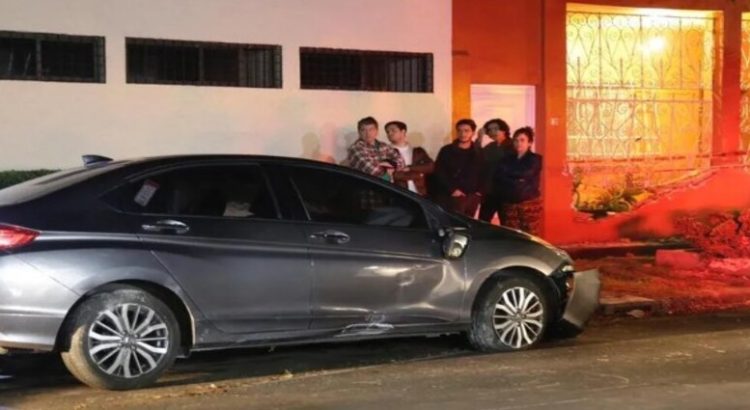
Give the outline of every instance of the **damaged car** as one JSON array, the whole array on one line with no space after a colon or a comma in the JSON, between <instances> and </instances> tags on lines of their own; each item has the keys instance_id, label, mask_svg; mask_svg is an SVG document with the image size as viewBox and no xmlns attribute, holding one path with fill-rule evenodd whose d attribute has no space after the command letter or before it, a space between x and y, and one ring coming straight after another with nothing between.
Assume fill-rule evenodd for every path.
<instances>
[{"instance_id":1,"label":"damaged car","mask_svg":"<svg viewBox=\"0 0 750 410\"><path fill-rule=\"evenodd\" d=\"M515 351L534 347L550 332L579 333L598 305L599 284L598 271L577 272L568 254L538 238L522 232L479 222L448 212L425 199L382 180L339 166L292 158L228 155L160 157L118 161L96 156L85 156L85 166L52 174L0 190L0 347L13 351L56 351L75 378L92 387L119 390L139 388L152 384L180 357L203 350L458 333L465 333L473 348L488 352Z\"/></svg>"}]
</instances>

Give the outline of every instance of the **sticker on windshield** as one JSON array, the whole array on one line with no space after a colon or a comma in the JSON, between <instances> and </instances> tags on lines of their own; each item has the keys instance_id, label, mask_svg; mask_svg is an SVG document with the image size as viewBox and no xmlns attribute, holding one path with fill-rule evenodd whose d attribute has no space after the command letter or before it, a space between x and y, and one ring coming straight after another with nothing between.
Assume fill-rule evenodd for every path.
<instances>
[{"instance_id":1,"label":"sticker on windshield","mask_svg":"<svg viewBox=\"0 0 750 410\"><path fill-rule=\"evenodd\" d=\"M145 208L149 203L158 189L159 189L159 184L150 180L146 180L136 195L134 199L135 202Z\"/></svg>"}]
</instances>

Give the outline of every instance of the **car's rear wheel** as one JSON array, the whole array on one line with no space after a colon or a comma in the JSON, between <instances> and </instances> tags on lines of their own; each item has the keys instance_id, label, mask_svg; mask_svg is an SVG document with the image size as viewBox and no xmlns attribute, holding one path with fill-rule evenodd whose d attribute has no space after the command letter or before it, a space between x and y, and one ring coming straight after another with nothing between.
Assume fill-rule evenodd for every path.
<instances>
[{"instance_id":1,"label":"car's rear wheel","mask_svg":"<svg viewBox=\"0 0 750 410\"><path fill-rule=\"evenodd\" d=\"M92 387L116 390L123 390L140 388L153 384L174 361L180 344L179 326L172 311L162 302L143 290L131 287L120 287L105 292L96 294L85 300L72 314L67 334L67 350L62 353L63 362L72 374L82 382Z\"/></svg>"},{"instance_id":2,"label":"car's rear wheel","mask_svg":"<svg viewBox=\"0 0 750 410\"><path fill-rule=\"evenodd\" d=\"M472 323L468 335L469 340L473 347L479 350L493 352L523 350L528 349L538 344L543 337L549 320L549 308L547 299L541 287L533 281L525 278L509 278L494 281L478 296L472 316Z\"/></svg>"}]
</instances>

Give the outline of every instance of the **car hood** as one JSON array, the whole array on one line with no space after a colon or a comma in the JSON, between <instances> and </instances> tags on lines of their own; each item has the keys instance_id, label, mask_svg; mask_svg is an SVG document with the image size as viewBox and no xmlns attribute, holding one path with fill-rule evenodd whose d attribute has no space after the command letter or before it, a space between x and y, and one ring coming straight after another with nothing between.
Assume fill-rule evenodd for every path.
<instances>
[{"instance_id":1,"label":"car hood","mask_svg":"<svg viewBox=\"0 0 750 410\"><path fill-rule=\"evenodd\" d=\"M479 221L472 221L469 227L469 232L473 240L511 240L531 242L548 249L552 251L567 261L571 261L570 256L563 250L541 238L516 229L494 225Z\"/></svg>"}]
</instances>

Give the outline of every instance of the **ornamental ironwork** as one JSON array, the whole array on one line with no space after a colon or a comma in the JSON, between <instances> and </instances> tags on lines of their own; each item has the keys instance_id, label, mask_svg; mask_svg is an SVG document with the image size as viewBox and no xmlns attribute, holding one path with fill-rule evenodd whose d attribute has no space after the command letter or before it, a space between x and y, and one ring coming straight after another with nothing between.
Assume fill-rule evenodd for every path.
<instances>
[{"instance_id":1,"label":"ornamental ironwork","mask_svg":"<svg viewBox=\"0 0 750 410\"><path fill-rule=\"evenodd\" d=\"M576 205L579 209L600 208L627 209L654 187L675 182L710 166L713 107L714 68L715 62L714 19L709 17L677 16L569 11L567 17L567 92L568 162L575 179ZM622 192L611 192L614 185Z\"/></svg>"},{"instance_id":2,"label":"ornamental ironwork","mask_svg":"<svg viewBox=\"0 0 750 410\"><path fill-rule=\"evenodd\" d=\"M742 26L742 35L741 70L741 106L740 116L741 150L746 153L744 159L745 165L750 165L750 15L743 15Z\"/></svg>"}]
</instances>

